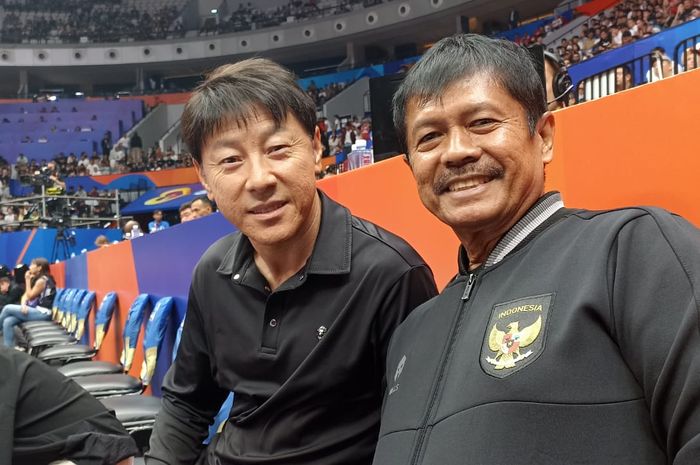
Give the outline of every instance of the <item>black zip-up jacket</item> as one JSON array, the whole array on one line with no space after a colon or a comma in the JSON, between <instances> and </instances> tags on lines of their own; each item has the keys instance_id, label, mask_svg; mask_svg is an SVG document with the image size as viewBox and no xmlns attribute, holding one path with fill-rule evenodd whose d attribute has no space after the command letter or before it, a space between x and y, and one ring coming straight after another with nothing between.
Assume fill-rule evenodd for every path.
<instances>
[{"instance_id":1,"label":"black zip-up jacket","mask_svg":"<svg viewBox=\"0 0 700 465\"><path fill-rule=\"evenodd\" d=\"M700 289L700 233L683 219L658 209L634 208L605 212L559 210L499 262L469 272L462 252L461 273L440 295L415 310L397 330L390 345L387 366L389 384L384 403L380 436L374 465L662 465L700 465L700 338L698 305Z\"/></svg>"}]
</instances>

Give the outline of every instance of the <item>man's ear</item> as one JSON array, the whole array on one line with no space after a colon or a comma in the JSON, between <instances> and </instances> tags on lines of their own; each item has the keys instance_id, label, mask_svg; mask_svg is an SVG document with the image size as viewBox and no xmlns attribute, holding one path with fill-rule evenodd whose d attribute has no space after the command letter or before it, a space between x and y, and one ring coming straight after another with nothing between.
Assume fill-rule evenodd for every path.
<instances>
[{"instance_id":1,"label":"man's ear","mask_svg":"<svg viewBox=\"0 0 700 465\"><path fill-rule=\"evenodd\" d=\"M545 165L551 162L553 158L553 146L555 130L555 120L552 112L547 111L542 116L538 122L536 130L538 136L541 140L541 154L542 160Z\"/></svg>"},{"instance_id":2,"label":"man's ear","mask_svg":"<svg viewBox=\"0 0 700 465\"><path fill-rule=\"evenodd\" d=\"M203 171L202 167L200 162L193 158L192 157L193 164L200 182L203 186L207 192L207 196L211 201L216 202L214 194L206 180Z\"/></svg>"}]
</instances>

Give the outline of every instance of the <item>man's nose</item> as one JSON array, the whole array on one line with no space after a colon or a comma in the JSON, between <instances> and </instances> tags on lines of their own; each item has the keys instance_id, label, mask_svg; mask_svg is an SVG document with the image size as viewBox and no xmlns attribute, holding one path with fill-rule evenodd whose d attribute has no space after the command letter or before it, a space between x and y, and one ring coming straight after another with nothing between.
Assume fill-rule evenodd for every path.
<instances>
[{"instance_id":1,"label":"man's nose","mask_svg":"<svg viewBox=\"0 0 700 465\"><path fill-rule=\"evenodd\" d=\"M452 128L447 135L447 144L446 149L443 154L443 163L448 166L460 166L477 160L481 157L482 149L475 143L473 135L465 128Z\"/></svg>"},{"instance_id":2,"label":"man's nose","mask_svg":"<svg viewBox=\"0 0 700 465\"><path fill-rule=\"evenodd\" d=\"M249 190L256 191L268 189L277 181L272 171L269 161L263 156L250 158L248 177L246 185Z\"/></svg>"}]
</instances>

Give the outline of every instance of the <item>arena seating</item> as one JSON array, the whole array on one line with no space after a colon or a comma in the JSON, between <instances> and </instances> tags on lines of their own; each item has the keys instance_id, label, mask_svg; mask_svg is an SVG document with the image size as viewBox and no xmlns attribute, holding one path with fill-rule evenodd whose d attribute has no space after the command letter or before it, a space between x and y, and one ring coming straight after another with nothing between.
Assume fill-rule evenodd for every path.
<instances>
[{"instance_id":1,"label":"arena seating","mask_svg":"<svg viewBox=\"0 0 700 465\"><path fill-rule=\"evenodd\" d=\"M143 106L140 101L130 100L100 100L82 101L62 100L48 103L10 103L0 104L0 152L11 164L15 162L20 153L38 160L50 160L60 153L69 154L92 153L100 150L100 142L108 131L115 139L129 129L143 117Z\"/></svg>"}]
</instances>

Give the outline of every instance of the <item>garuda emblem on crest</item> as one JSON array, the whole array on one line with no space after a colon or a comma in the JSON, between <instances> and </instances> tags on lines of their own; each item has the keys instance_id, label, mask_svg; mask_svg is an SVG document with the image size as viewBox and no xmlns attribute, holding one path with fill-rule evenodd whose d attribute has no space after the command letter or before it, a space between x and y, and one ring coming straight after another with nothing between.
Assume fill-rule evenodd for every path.
<instances>
[{"instance_id":1,"label":"garuda emblem on crest","mask_svg":"<svg viewBox=\"0 0 700 465\"><path fill-rule=\"evenodd\" d=\"M535 341L540 333L542 325L542 318L540 315L536 321L529 326L522 329L519 328L519 321L512 321L507 326L507 331L500 331L495 323L489 335L488 343L490 350L496 353L495 357L486 357L486 361L493 366L495 370L514 368L518 362L530 356L533 352L529 350L525 352L520 351L527 347Z\"/></svg>"}]
</instances>

